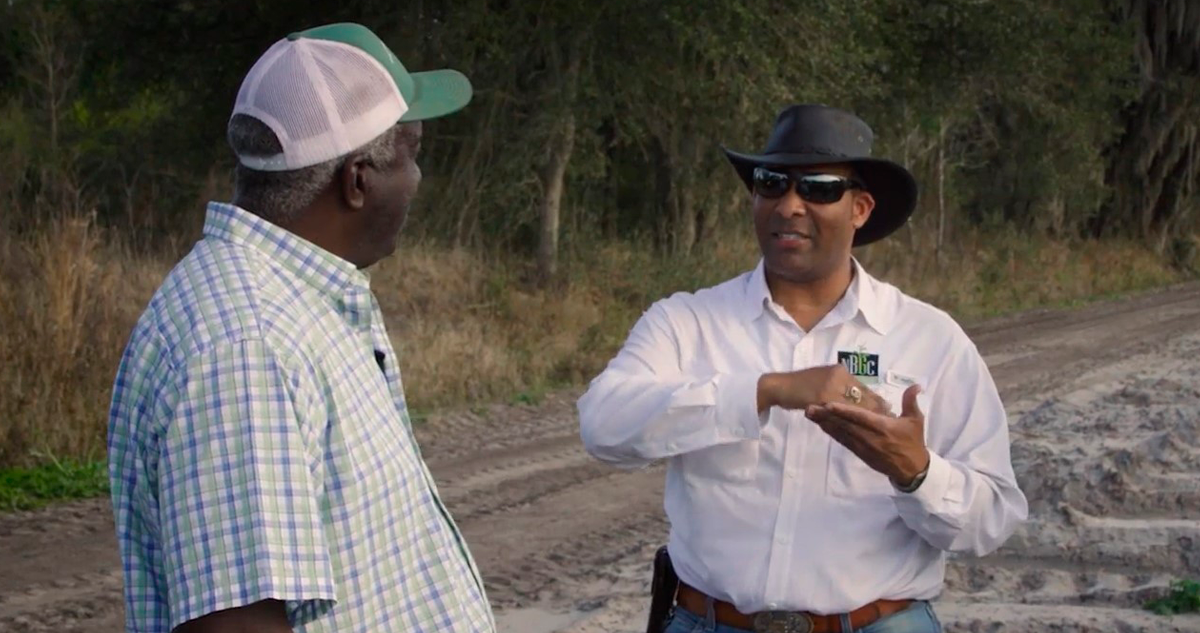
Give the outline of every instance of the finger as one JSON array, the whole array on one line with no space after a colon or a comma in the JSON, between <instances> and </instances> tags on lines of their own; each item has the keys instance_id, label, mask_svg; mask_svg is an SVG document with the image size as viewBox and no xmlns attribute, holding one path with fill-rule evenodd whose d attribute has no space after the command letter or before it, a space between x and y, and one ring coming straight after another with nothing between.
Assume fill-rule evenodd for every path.
<instances>
[{"instance_id":1,"label":"finger","mask_svg":"<svg viewBox=\"0 0 1200 633\"><path fill-rule=\"evenodd\" d=\"M835 403L831 403L826 406L829 413L845 420L849 423L859 426L868 427L877 431L881 431L889 426L894 418L883 415L862 407Z\"/></svg>"},{"instance_id":2,"label":"finger","mask_svg":"<svg viewBox=\"0 0 1200 633\"><path fill-rule=\"evenodd\" d=\"M923 413L919 407L917 396L922 392L922 388L918 385L911 385L904 393L902 397L902 409L901 416L907 418L918 418L923 419Z\"/></svg>"},{"instance_id":3,"label":"finger","mask_svg":"<svg viewBox=\"0 0 1200 633\"><path fill-rule=\"evenodd\" d=\"M806 409L806 417L820 426L829 425L835 425L841 422L839 418L826 407L819 405L812 405Z\"/></svg>"},{"instance_id":4,"label":"finger","mask_svg":"<svg viewBox=\"0 0 1200 633\"><path fill-rule=\"evenodd\" d=\"M850 444L854 443L856 439L851 429L854 428L828 419L814 420L814 423L827 435L835 441L850 448Z\"/></svg>"},{"instance_id":5,"label":"finger","mask_svg":"<svg viewBox=\"0 0 1200 633\"><path fill-rule=\"evenodd\" d=\"M857 455L859 450L860 441L852 435L846 433L836 434L827 432L831 439L848 450Z\"/></svg>"},{"instance_id":6,"label":"finger","mask_svg":"<svg viewBox=\"0 0 1200 633\"><path fill-rule=\"evenodd\" d=\"M830 405L826 404L812 404L805 408L804 412L806 417L815 422L818 418L827 418L832 417L840 420L840 416L830 408Z\"/></svg>"},{"instance_id":7,"label":"finger","mask_svg":"<svg viewBox=\"0 0 1200 633\"><path fill-rule=\"evenodd\" d=\"M806 417L815 422L830 423L847 424L845 420L826 405L811 405L806 411Z\"/></svg>"},{"instance_id":8,"label":"finger","mask_svg":"<svg viewBox=\"0 0 1200 633\"><path fill-rule=\"evenodd\" d=\"M860 428L843 424L834 423L822 425L818 423L819 427L834 441L865 461L877 452L871 440L862 436Z\"/></svg>"},{"instance_id":9,"label":"finger","mask_svg":"<svg viewBox=\"0 0 1200 633\"><path fill-rule=\"evenodd\" d=\"M871 438L883 435L883 431L876 427L856 424L826 409L813 412L809 419L816 423L822 430L831 435L850 435L862 441L870 441Z\"/></svg>"},{"instance_id":10,"label":"finger","mask_svg":"<svg viewBox=\"0 0 1200 633\"><path fill-rule=\"evenodd\" d=\"M867 401L868 406L864 407L879 414L891 417L895 415L890 402L878 394L873 391L868 391L869 395Z\"/></svg>"}]
</instances>

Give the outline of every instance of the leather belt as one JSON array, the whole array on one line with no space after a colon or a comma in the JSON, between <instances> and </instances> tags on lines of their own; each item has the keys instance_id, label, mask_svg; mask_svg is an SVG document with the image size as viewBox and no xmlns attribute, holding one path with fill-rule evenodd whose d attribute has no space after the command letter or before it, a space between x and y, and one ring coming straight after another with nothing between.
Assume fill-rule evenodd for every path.
<instances>
[{"instance_id":1,"label":"leather belt","mask_svg":"<svg viewBox=\"0 0 1200 633\"><path fill-rule=\"evenodd\" d=\"M850 612L849 617L851 629L842 629L841 614L820 615L805 612L766 611L753 614L743 614L730 603L714 599L713 605L716 622L731 627L762 633L847 633L868 626L878 620L904 610L912 604L913 600L878 600ZM676 604L701 617L706 617L708 596L700 591L681 582L677 593Z\"/></svg>"}]
</instances>

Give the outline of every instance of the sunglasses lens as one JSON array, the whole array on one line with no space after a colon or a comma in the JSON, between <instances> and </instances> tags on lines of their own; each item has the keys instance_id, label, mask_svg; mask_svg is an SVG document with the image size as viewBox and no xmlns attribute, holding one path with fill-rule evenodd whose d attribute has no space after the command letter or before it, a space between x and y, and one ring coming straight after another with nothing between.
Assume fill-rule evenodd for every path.
<instances>
[{"instance_id":1,"label":"sunglasses lens","mask_svg":"<svg viewBox=\"0 0 1200 633\"><path fill-rule=\"evenodd\" d=\"M790 178L786 175L771 171L761 167L755 169L753 176L753 184L755 192L759 195L765 198L777 198L783 196L787 191L790 185Z\"/></svg>"},{"instance_id":2,"label":"sunglasses lens","mask_svg":"<svg viewBox=\"0 0 1200 633\"><path fill-rule=\"evenodd\" d=\"M802 176L797 183L798 192L802 198L813 203L826 204L836 202L841 199L848 187L848 181L839 177L821 174Z\"/></svg>"}]
</instances>

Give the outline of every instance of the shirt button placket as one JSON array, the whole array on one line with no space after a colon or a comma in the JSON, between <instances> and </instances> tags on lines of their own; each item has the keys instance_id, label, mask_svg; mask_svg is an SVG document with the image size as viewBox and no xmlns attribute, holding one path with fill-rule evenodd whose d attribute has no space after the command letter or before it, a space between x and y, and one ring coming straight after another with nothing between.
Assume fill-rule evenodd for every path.
<instances>
[{"instance_id":1,"label":"shirt button placket","mask_svg":"<svg viewBox=\"0 0 1200 633\"><path fill-rule=\"evenodd\" d=\"M813 335L810 333L802 338L799 343L795 346L793 356L793 369L804 369L814 365L812 356L813 346Z\"/></svg>"},{"instance_id":2,"label":"shirt button placket","mask_svg":"<svg viewBox=\"0 0 1200 633\"><path fill-rule=\"evenodd\" d=\"M804 481L800 474L800 467L796 462L802 458L803 449L795 444L805 435L795 425L801 422L801 414L790 412L785 414L788 419L784 438L785 446L783 458L784 466L779 508L769 560L767 583L764 599L771 599L792 593L795 570L790 569L788 563L792 558L791 549L797 528L796 515L802 502ZM813 335L807 332L793 348L792 363L793 371L813 367ZM770 602L766 607L774 609L775 602Z\"/></svg>"},{"instance_id":3,"label":"shirt button placket","mask_svg":"<svg viewBox=\"0 0 1200 633\"><path fill-rule=\"evenodd\" d=\"M764 599L770 600L790 592L790 578L793 573L788 564L791 559L791 547L796 529L795 514L801 491L802 481L798 476L798 470L792 465L798 456L798 448L794 444L800 435L794 425L799 421L799 414L787 411L783 416L786 420L784 434L784 466L779 508L769 558L767 580ZM811 335L804 335L793 349L791 370L806 369L811 363ZM766 605L773 610L775 602Z\"/></svg>"},{"instance_id":4,"label":"shirt button placket","mask_svg":"<svg viewBox=\"0 0 1200 633\"><path fill-rule=\"evenodd\" d=\"M795 527L793 519L795 498L800 482L793 478L787 478L782 482L779 507L768 559L767 580L763 599L770 600L788 593L791 573L789 562L791 558L791 542ZM786 464L794 450L791 444L792 427L795 423L794 415L787 414L784 458Z\"/></svg>"}]
</instances>

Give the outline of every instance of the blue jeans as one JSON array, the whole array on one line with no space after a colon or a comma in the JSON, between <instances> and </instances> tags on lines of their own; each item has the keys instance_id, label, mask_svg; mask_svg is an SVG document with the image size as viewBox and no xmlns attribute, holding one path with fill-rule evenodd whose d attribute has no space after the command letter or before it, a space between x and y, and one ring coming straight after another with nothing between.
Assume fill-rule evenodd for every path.
<instances>
[{"instance_id":1,"label":"blue jeans","mask_svg":"<svg viewBox=\"0 0 1200 633\"><path fill-rule=\"evenodd\" d=\"M942 633L942 627L928 601L915 601L909 608L876 621L864 628L858 629L853 633ZM754 632L715 623L711 610L708 617L702 617L682 608L677 607L665 633L752 633ZM843 620L844 630L849 630L848 623Z\"/></svg>"}]
</instances>

